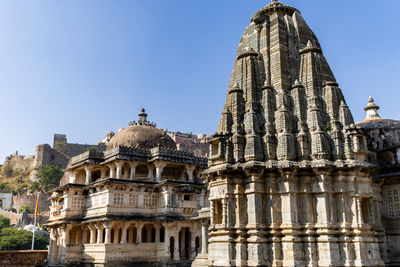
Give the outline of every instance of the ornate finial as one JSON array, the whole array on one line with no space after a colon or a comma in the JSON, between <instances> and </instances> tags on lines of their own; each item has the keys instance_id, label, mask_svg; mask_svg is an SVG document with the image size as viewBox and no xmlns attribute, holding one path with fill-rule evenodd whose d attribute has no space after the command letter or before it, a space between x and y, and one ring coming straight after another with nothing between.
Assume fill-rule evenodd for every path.
<instances>
[{"instance_id":1,"label":"ornate finial","mask_svg":"<svg viewBox=\"0 0 400 267\"><path fill-rule=\"evenodd\" d=\"M152 122L149 122L147 119L148 114L146 113L144 108L142 108L141 111L138 116L139 117L137 122L133 121L132 120L129 124L129 126L142 125L151 126L156 127L156 124Z\"/></svg>"},{"instance_id":2,"label":"ornate finial","mask_svg":"<svg viewBox=\"0 0 400 267\"><path fill-rule=\"evenodd\" d=\"M367 112L365 120L377 120L381 119L377 111L381 108L374 103L374 99L370 96L369 95L368 103L366 107L363 109Z\"/></svg>"}]
</instances>

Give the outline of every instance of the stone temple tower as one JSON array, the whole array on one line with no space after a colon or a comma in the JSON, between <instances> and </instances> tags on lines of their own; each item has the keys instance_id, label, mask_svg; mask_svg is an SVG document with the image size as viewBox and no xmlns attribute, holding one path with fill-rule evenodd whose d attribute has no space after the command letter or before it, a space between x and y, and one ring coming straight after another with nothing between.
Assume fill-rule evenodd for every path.
<instances>
[{"instance_id":1,"label":"stone temple tower","mask_svg":"<svg viewBox=\"0 0 400 267\"><path fill-rule=\"evenodd\" d=\"M382 201L379 195L379 186L372 177L375 167L369 163L365 136L354 122L341 90L324 56L318 40L297 9L274 1L254 14L240 41L223 111L217 130L211 143L211 154L206 174L209 182L210 220L207 266L384 266L383 229L381 222Z\"/></svg>"}]
</instances>

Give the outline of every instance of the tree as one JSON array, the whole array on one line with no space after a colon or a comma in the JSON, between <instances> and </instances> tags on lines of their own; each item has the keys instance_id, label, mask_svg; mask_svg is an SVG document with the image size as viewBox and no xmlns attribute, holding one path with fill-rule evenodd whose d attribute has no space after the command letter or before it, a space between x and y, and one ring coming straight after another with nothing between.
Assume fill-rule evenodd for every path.
<instances>
[{"instance_id":1,"label":"tree","mask_svg":"<svg viewBox=\"0 0 400 267\"><path fill-rule=\"evenodd\" d=\"M38 180L30 183L30 190L33 191L37 191L46 192L58 186L61 178L63 176L63 172L62 168L58 166L46 165L42 165L40 168L38 176Z\"/></svg>"},{"instance_id":2,"label":"tree","mask_svg":"<svg viewBox=\"0 0 400 267\"><path fill-rule=\"evenodd\" d=\"M2 167L2 172L4 176L8 177L8 178L12 176L14 171L12 165L8 164L4 164Z\"/></svg>"},{"instance_id":3,"label":"tree","mask_svg":"<svg viewBox=\"0 0 400 267\"><path fill-rule=\"evenodd\" d=\"M32 233L29 231L8 227L9 228L4 228L0 230L0 250L27 250L31 248L32 237ZM34 245L35 249L47 249L48 242L49 242L47 238L43 237L40 233L36 232L35 235L35 241Z\"/></svg>"},{"instance_id":4,"label":"tree","mask_svg":"<svg viewBox=\"0 0 400 267\"><path fill-rule=\"evenodd\" d=\"M10 225L10 219L4 216L0 215L0 229L7 227L11 226Z\"/></svg>"}]
</instances>

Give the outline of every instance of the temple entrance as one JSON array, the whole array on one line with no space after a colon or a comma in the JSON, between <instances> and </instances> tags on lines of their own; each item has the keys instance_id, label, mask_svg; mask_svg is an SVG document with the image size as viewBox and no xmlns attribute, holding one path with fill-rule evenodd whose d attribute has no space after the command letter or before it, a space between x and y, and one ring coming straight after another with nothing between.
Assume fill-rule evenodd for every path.
<instances>
[{"instance_id":1,"label":"temple entrance","mask_svg":"<svg viewBox=\"0 0 400 267\"><path fill-rule=\"evenodd\" d=\"M175 244L174 237L171 236L170 239L170 257L172 261L174 258L174 252Z\"/></svg>"},{"instance_id":2,"label":"temple entrance","mask_svg":"<svg viewBox=\"0 0 400 267\"><path fill-rule=\"evenodd\" d=\"M188 227L183 227L185 228L182 228L179 234L179 243L180 259L183 260L189 260L190 258L190 245L191 235L190 231Z\"/></svg>"}]
</instances>

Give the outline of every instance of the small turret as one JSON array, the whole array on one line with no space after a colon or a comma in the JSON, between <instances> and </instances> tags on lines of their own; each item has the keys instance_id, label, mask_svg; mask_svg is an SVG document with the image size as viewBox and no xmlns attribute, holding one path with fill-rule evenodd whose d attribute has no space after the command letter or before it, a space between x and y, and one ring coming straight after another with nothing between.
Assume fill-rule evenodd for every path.
<instances>
[{"instance_id":1,"label":"small turret","mask_svg":"<svg viewBox=\"0 0 400 267\"><path fill-rule=\"evenodd\" d=\"M364 121L375 120L380 120L381 118L378 113L378 110L381 108L374 103L374 99L370 96L368 100L368 104L367 105L364 109L366 112L366 117Z\"/></svg>"}]
</instances>

